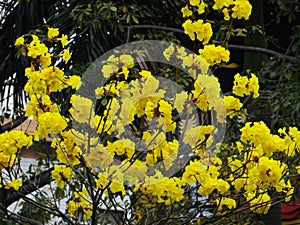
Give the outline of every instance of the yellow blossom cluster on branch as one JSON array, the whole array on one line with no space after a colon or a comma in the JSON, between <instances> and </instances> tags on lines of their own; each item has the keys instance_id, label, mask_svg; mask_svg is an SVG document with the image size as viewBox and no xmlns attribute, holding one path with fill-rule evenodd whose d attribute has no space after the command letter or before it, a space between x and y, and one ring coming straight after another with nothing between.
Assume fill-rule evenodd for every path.
<instances>
[{"instance_id":1,"label":"yellow blossom cluster on branch","mask_svg":"<svg viewBox=\"0 0 300 225\"><path fill-rule=\"evenodd\" d=\"M218 79L209 74L209 68L229 62L230 53L224 46L212 44L213 31L211 23L202 19L195 19L206 11L208 6L205 1L189 0L182 9L183 17L187 18L183 25L184 31L193 41L197 40L203 45L198 54L189 53L182 47L171 44L161 53L167 62L176 60L191 77L190 89L182 89L176 93L169 94L167 85L150 71L135 69L135 59L127 52L109 55L98 72L108 81L101 87L97 87L93 90L97 103L85 96L73 92L81 86L81 78L77 76L68 76L55 63L60 60L66 63L70 60L70 52L66 48L60 55L52 55L46 44L57 43L64 47L68 45L67 35L60 35L58 28L48 28L47 40L42 41L35 35L24 35L16 40L15 45L21 47L32 62L24 74L29 78L24 90L31 96L26 110L26 116L32 116L38 125L34 136L35 142L55 134L51 146L56 152L53 163L52 178L60 190L69 188L72 192L68 199L67 210L71 218L76 218L82 212L82 220L88 220L97 212L95 209L107 198L136 194L140 198L144 197L151 203L172 207L182 204L191 195L204 197L214 204L216 213L221 214L228 211L235 212L244 205L248 205L253 212L266 214L271 206L270 190L278 192L289 202L294 190L288 175L294 170L300 170L287 162L287 159L294 159L299 154L300 144L300 133L297 128L280 129L277 134L272 134L264 122L246 123L241 125L238 130L239 138L227 144L215 143L214 139L220 127L238 116L243 107L242 98L252 95L256 99L259 95L259 85L257 76L251 73L249 77L236 74L232 91L232 95L222 96ZM11 170L18 162L18 155L21 149L31 145L32 137L23 132L12 132L0 134L0 169ZM213 10L222 10L226 19L248 19L251 12L251 6L247 0L214 0ZM68 97L69 108L63 112L61 105L53 101L52 95L66 90L73 90ZM182 114L188 118L197 115L202 121L192 125L183 124ZM6 182L6 188L20 189L22 181L12 179Z\"/></svg>"},{"instance_id":2,"label":"yellow blossom cluster on branch","mask_svg":"<svg viewBox=\"0 0 300 225\"><path fill-rule=\"evenodd\" d=\"M30 100L25 111L27 117L33 116L38 125L34 135L36 141L54 134L60 135L60 138L54 138L52 146L57 148L57 159L64 164L60 165L55 164L52 173L52 178L56 181L58 188L65 188L66 182L70 182L73 172L69 165L77 165L79 162L81 151L75 144L74 138L71 132L66 130L68 126L69 119L62 115L60 107L52 101L51 94L55 92L59 92L65 89L70 88L76 89L79 88L81 81L79 76L66 76L63 70L55 65L57 61L62 59L67 63L70 58L70 53L68 49L64 49L62 53L58 55L51 54L49 48L45 44L59 43L64 47L69 43L66 34L59 37L59 30L56 28L48 28L48 35L45 43L39 39L36 35L24 35L16 40L15 45L20 46L23 50L23 54L31 58L31 66L25 69L25 75L29 78L25 86L25 91L29 94ZM15 136L13 138L18 138L22 134L14 135L15 130L8 133ZM21 148L16 139L15 146ZM17 158L11 164L17 164ZM23 146L29 146L25 143L23 140ZM10 186L15 187L11 183Z\"/></svg>"}]
</instances>

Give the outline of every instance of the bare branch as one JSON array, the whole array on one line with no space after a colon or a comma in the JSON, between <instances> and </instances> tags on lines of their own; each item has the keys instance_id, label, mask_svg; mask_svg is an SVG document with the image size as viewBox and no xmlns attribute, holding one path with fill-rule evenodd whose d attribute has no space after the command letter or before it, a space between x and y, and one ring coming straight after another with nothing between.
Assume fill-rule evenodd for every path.
<instances>
[{"instance_id":1,"label":"bare branch","mask_svg":"<svg viewBox=\"0 0 300 225\"><path fill-rule=\"evenodd\" d=\"M51 173L53 169L54 168L51 168L46 171L44 171L40 174L32 178L28 181L23 183L22 187L17 191L13 190L8 190L4 188L0 189L0 211L5 211L8 206L22 198L22 197L31 193L48 184L50 184L51 180Z\"/></svg>"},{"instance_id":2,"label":"bare branch","mask_svg":"<svg viewBox=\"0 0 300 225\"><path fill-rule=\"evenodd\" d=\"M12 130L17 127L25 121L28 117L24 116L26 115L24 114L22 115L18 118L14 120L3 125L0 125L0 134L5 132L8 131Z\"/></svg>"}]
</instances>

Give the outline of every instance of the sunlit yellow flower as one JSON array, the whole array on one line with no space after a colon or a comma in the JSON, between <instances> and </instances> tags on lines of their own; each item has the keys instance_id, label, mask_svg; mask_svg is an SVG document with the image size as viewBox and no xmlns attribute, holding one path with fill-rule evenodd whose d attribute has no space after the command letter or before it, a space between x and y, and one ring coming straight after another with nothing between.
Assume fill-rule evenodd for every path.
<instances>
[{"instance_id":1,"label":"sunlit yellow flower","mask_svg":"<svg viewBox=\"0 0 300 225\"><path fill-rule=\"evenodd\" d=\"M189 19L185 21L182 25L182 26L184 29L184 33L188 35L193 42L195 39L195 24Z\"/></svg>"},{"instance_id":2,"label":"sunlit yellow flower","mask_svg":"<svg viewBox=\"0 0 300 225\"><path fill-rule=\"evenodd\" d=\"M213 44L211 45L205 45L204 48L199 50L201 57L203 57L210 66L221 63L222 62L228 62L229 60L230 53L228 50L221 46L216 46Z\"/></svg>"},{"instance_id":3,"label":"sunlit yellow flower","mask_svg":"<svg viewBox=\"0 0 300 225\"><path fill-rule=\"evenodd\" d=\"M20 45L24 45L24 37L22 36L18 38L17 38L14 45L16 46Z\"/></svg>"},{"instance_id":4,"label":"sunlit yellow flower","mask_svg":"<svg viewBox=\"0 0 300 225\"><path fill-rule=\"evenodd\" d=\"M235 0L234 3L234 7L232 9L233 12L231 17L240 19L245 18L247 20L248 20L252 10L252 7L248 0Z\"/></svg>"},{"instance_id":5,"label":"sunlit yellow flower","mask_svg":"<svg viewBox=\"0 0 300 225\"><path fill-rule=\"evenodd\" d=\"M48 38L51 39L52 39L59 35L59 29L57 28L48 28Z\"/></svg>"},{"instance_id":6,"label":"sunlit yellow flower","mask_svg":"<svg viewBox=\"0 0 300 225\"><path fill-rule=\"evenodd\" d=\"M63 34L61 37L62 38L57 38L57 40L60 40L63 48L67 45L68 45L69 41L68 40L68 36Z\"/></svg>"},{"instance_id":7,"label":"sunlit yellow flower","mask_svg":"<svg viewBox=\"0 0 300 225\"><path fill-rule=\"evenodd\" d=\"M223 7L227 7L233 4L234 1L232 0L214 0L215 4L213 5L213 9L218 10L218 9L222 9Z\"/></svg>"},{"instance_id":8,"label":"sunlit yellow flower","mask_svg":"<svg viewBox=\"0 0 300 225\"><path fill-rule=\"evenodd\" d=\"M18 191L21 186L22 186L22 182L17 179L14 179L10 182L6 182L6 188L8 189L12 188L17 191Z\"/></svg>"},{"instance_id":9,"label":"sunlit yellow flower","mask_svg":"<svg viewBox=\"0 0 300 225\"><path fill-rule=\"evenodd\" d=\"M69 61L71 57L70 52L68 49L65 49L63 53L63 55L65 62L68 62Z\"/></svg>"},{"instance_id":10,"label":"sunlit yellow flower","mask_svg":"<svg viewBox=\"0 0 300 225\"><path fill-rule=\"evenodd\" d=\"M191 16L193 14L191 10L189 10L189 6L187 5L181 9L182 14L183 18Z\"/></svg>"}]
</instances>

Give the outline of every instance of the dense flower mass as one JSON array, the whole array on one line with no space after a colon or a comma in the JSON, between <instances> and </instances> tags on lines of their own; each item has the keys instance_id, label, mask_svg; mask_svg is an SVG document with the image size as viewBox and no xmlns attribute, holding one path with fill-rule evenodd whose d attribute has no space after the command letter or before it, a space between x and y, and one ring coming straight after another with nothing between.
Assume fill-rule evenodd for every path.
<instances>
[{"instance_id":1,"label":"dense flower mass","mask_svg":"<svg viewBox=\"0 0 300 225\"><path fill-rule=\"evenodd\" d=\"M131 197L131 202L114 209L139 218L135 224L141 224L142 215L138 212L144 210L147 222L149 212L156 208L164 208L173 213L179 207L188 205L188 211L197 208L197 215L204 214L207 206L214 211L213 215L224 215L228 217L232 213L242 213L240 209L246 206L254 213L266 214L271 206L272 192L278 192L285 201L289 201L294 191L289 175L295 172L300 173L299 166L295 168L288 160L298 160L300 145L300 132L296 127L279 129L277 133L273 133L264 122L247 122L239 120L239 116L244 112L243 98L247 96L259 97L259 84L257 76L253 73L243 76L235 74L232 93L222 96L219 80L209 72L209 67L215 68L226 65L230 59L230 52L226 49L227 39L222 43L214 40L214 24L203 16L212 9L223 13L226 20L249 18L252 7L248 0L214 0L212 5L200 0L188 0L181 10L184 20L182 27L192 41L199 42L201 49L194 49L200 54L195 54L178 45L171 44L161 52L166 63L175 60L189 76L188 83L184 88L174 86L175 91L170 93L171 86L166 85L162 79L149 70L141 70L136 66L134 57L127 51L116 52L103 61L97 71L106 81L104 85L91 91L94 95L96 102L81 92L73 93L81 87L81 78L77 76L67 76L56 62L67 63L72 58L70 50L64 49L57 55L51 54L51 48L57 44L64 48L68 45L68 36L59 33L59 29L49 27L44 42L35 35L25 35L16 39L15 46L22 48L33 63L24 71L28 79L25 89L30 98L24 115L31 117L38 123L34 135L19 131L6 132L0 135L0 171L12 171L18 164L20 151L32 145L32 139L39 141L52 136L51 147L56 153L46 162L53 167L51 175L58 189L67 199L66 213L68 220L85 221L96 220L100 208L111 209L107 201L119 206L115 198ZM16 178L10 177L1 182L8 189L19 190L22 186L21 175ZM227 122L235 133L226 144L221 141L218 135ZM65 105L59 103L55 96L63 92ZM232 121L236 122L237 126L231 125Z\"/></svg>"}]
</instances>

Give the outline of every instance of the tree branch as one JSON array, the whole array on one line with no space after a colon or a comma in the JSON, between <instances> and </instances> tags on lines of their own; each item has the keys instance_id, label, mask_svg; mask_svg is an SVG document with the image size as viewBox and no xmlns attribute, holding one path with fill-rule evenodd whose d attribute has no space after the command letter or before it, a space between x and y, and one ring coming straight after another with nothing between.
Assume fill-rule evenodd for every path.
<instances>
[{"instance_id":1,"label":"tree branch","mask_svg":"<svg viewBox=\"0 0 300 225\"><path fill-rule=\"evenodd\" d=\"M251 46L236 45L232 44L228 44L227 46L230 50L231 49L246 51L259 53L268 54L266 55L276 56L280 58L287 59L294 62L299 60L299 57L295 57L286 55L269 49L259 47ZM132 26L127 26L127 32L126 43L128 43L130 39L130 35L131 29L156 29L170 31L178 33L184 34L184 31L180 29L167 27L160 26L154 25L130 25Z\"/></svg>"},{"instance_id":2,"label":"tree branch","mask_svg":"<svg viewBox=\"0 0 300 225\"><path fill-rule=\"evenodd\" d=\"M14 120L3 125L0 125L0 134L5 132L8 131L12 130L21 124L26 120L27 120L28 117L24 116L26 115L24 114L22 115L18 118Z\"/></svg>"},{"instance_id":3,"label":"tree branch","mask_svg":"<svg viewBox=\"0 0 300 225\"><path fill-rule=\"evenodd\" d=\"M228 44L228 48L230 49L243 50L251 52L261 53L273 56L276 56L280 58L285 58L291 61L295 61L299 60L299 58L282 54L278 52L268 49L259 47L249 46L238 45Z\"/></svg>"},{"instance_id":4,"label":"tree branch","mask_svg":"<svg viewBox=\"0 0 300 225\"><path fill-rule=\"evenodd\" d=\"M46 171L45 171L38 175L32 178L28 181L23 183L22 187L17 191L13 190L8 190L4 188L0 189L0 211L5 211L8 206L22 198L25 195L27 195L50 183L51 181L51 173L53 169L54 168L51 168Z\"/></svg>"}]
</instances>

